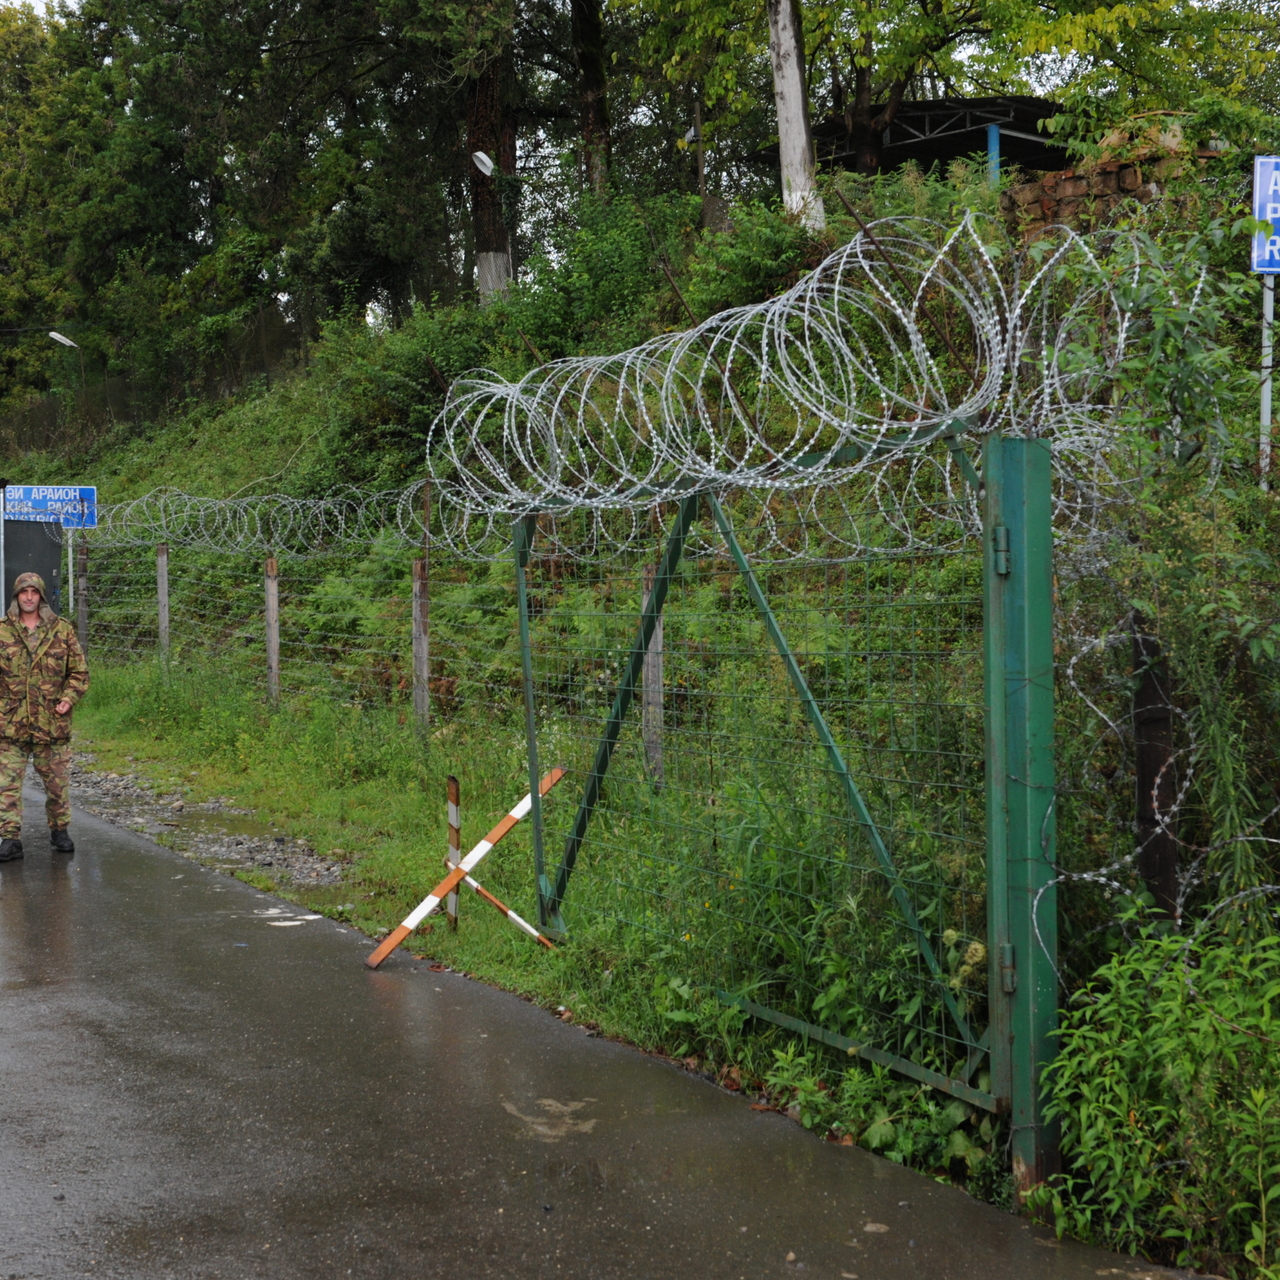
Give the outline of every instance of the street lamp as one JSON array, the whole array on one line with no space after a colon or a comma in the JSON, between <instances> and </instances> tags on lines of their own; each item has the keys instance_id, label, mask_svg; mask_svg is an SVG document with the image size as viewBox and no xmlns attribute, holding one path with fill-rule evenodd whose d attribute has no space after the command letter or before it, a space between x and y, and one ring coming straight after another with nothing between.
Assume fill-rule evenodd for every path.
<instances>
[{"instance_id":1,"label":"street lamp","mask_svg":"<svg viewBox=\"0 0 1280 1280\"><path fill-rule=\"evenodd\" d=\"M64 346L76 349L78 353L82 377L82 397L87 401L87 387L84 363L83 352L79 345L69 338L55 331L50 331L48 335L51 339Z\"/></svg>"}]
</instances>

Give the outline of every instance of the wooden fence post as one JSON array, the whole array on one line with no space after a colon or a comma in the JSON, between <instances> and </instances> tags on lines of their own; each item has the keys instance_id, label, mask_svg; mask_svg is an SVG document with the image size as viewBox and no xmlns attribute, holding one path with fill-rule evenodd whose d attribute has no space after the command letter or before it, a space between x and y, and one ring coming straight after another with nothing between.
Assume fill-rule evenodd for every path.
<instances>
[{"instance_id":1,"label":"wooden fence post","mask_svg":"<svg viewBox=\"0 0 1280 1280\"><path fill-rule=\"evenodd\" d=\"M664 781L663 750L663 614L659 611L649 646L645 654L642 670L642 735L650 778L655 789L660 789ZM655 566L650 564L643 568L643 606L647 604L652 589L656 571Z\"/></svg>"},{"instance_id":2,"label":"wooden fence post","mask_svg":"<svg viewBox=\"0 0 1280 1280\"><path fill-rule=\"evenodd\" d=\"M447 861L450 869L456 867L461 860L461 849L460 786L456 777L450 775L447 779L448 817L448 848ZM455 889L447 896L446 909L449 927L454 930L458 928L458 895Z\"/></svg>"},{"instance_id":3,"label":"wooden fence post","mask_svg":"<svg viewBox=\"0 0 1280 1280\"><path fill-rule=\"evenodd\" d=\"M158 643L161 656L166 659L169 657L170 641L169 578L168 574L169 558L169 550L166 543L159 543L156 548L157 607L158 623Z\"/></svg>"},{"instance_id":4,"label":"wooden fence post","mask_svg":"<svg viewBox=\"0 0 1280 1280\"><path fill-rule=\"evenodd\" d=\"M430 712L429 677L429 561L430 483L424 485L423 500L424 536L422 557L413 561L412 607L413 704L415 720L419 730L424 732L428 729Z\"/></svg>"},{"instance_id":5,"label":"wooden fence post","mask_svg":"<svg viewBox=\"0 0 1280 1280\"><path fill-rule=\"evenodd\" d=\"M276 557L271 556L266 559L265 572L265 604L268 692L270 700L278 704L280 693L280 654L278 570Z\"/></svg>"},{"instance_id":6,"label":"wooden fence post","mask_svg":"<svg viewBox=\"0 0 1280 1280\"><path fill-rule=\"evenodd\" d=\"M88 544L82 537L76 550L77 566L76 579L76 602L78 639L82 650L87 656L88 650L88 625L89 621L88 598Z\"/></svg>"}]
</instances>

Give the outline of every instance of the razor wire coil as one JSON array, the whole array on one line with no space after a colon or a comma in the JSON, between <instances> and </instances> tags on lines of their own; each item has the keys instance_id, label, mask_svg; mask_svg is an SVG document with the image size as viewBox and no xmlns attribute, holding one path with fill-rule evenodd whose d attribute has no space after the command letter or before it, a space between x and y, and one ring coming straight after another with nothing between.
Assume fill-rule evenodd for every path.
<instances>
[{"instance_id":1,"label":"razor wire coil","mask_svg":"<svg viewBox=\"0 0 1280 1280\"><path fill-rule=\"evenodd\" d=\"M986 217L970 213L953 228L918 218L882 219L839 249L788 291L761 304L727 310L685 331L661 335L620 354L555 360L513 381L479 371L454 382L433 425L426 469L435 513L427 529L420 482L378 493L347 489L314 499L274 494L215 500L164 489L103 509L93 540L104 545L169 544L229 553L323 555L385 539L402 546L435 545L469 561L508 556L512 521L537 514L561 556L589 561L629 551L647 538L653 510L696 489L733 490L757 505L754 554L760 561L828 560L865 551L854 516L873 510L886 521L900 550L956 547L979 530L981 513L953 452L935 447L947 438L963 449L993 431L1049 439L1054 450L1056 535L1081 547L1095 544L1108 507L1123 498L1130 481L1111 456L1117 410L1112 383L1141 315L1132 299L1173 287L1133 235L1083 236L1063 228L1054 238L1018 251ZM555 516L571 511L591 513L590 528L557 538ZM780 536L782 525L809 531L799 545Z\"/></svg>"}]
</instances>

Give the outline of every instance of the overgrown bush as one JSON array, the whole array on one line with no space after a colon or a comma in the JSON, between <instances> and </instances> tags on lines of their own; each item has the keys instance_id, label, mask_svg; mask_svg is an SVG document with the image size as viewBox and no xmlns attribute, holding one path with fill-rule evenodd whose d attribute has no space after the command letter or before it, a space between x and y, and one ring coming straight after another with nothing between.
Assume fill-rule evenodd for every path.
<instances>
[{"instance_id":1,"label":"overgrown bush","mask_svg":"<svg viewBox=\"0 0 1280 1280\"><path fill-rule=\"evenodd\" d=\"M1215 1273L1271 1279L1280 1275L1280 1089L1275 1068L1280 1058L1280 937L1253 938L1230 928L1200 940L1169 936L1149 926L1136 944L1113 958L1065 1012L1059 1053L1048 1069L1049 1112L1061 1124L1065 1171L1036 1195L1037 1207L1055 1219L1059 1233Z\"/></svg>"}]
</instances>

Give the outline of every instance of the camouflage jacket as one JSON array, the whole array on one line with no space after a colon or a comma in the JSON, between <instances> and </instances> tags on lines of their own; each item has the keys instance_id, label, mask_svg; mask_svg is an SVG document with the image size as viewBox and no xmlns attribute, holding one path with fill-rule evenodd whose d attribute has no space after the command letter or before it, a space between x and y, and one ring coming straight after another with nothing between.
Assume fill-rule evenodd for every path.
<instances>
[{"instance_id":1,"label":"camouflage jacket","mask_svg":"<svg viewBox=\"0 0 1280 1280\"><path fill-rule=\"evenodd\" d=\"M60 715L54 710L58 702L64 699L74 705L89 688L88 665L72 625L42 602L40 610L41 621L32 645L28 640L27 629L19 619L16 601L0 622L0 738L16 741L48 742L68 739L71 734L71 713Z\"/></svg>"}]
</instances>

